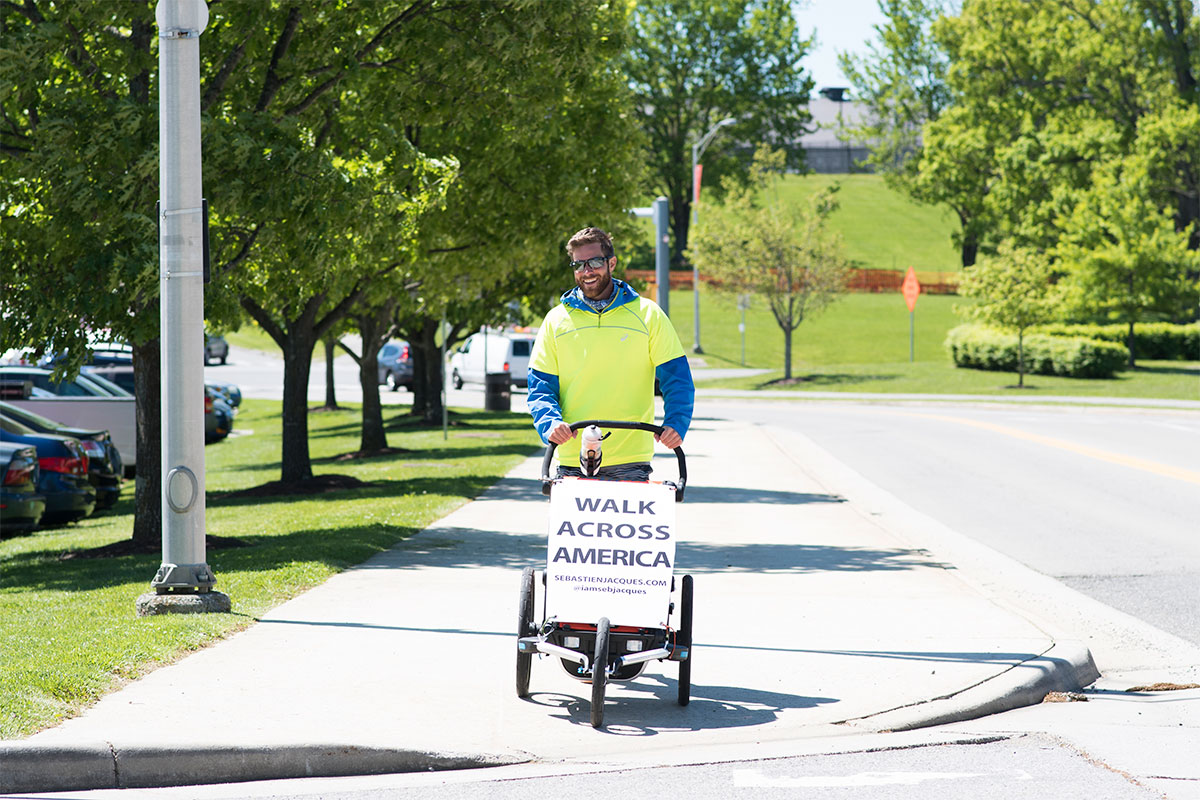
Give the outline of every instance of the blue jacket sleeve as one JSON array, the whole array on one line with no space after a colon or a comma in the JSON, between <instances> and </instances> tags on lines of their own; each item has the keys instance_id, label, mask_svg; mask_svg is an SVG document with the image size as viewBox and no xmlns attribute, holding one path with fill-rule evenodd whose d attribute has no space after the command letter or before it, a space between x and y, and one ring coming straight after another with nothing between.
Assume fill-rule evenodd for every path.
<instances>
[{"instance_id":1,"label":"blue jacket sleeve","mask_svg":"<svg viewBox=\"0 0 1200 800\"><path fill-rule=\"evenodd\" d=\"M548 435L551 429L557 422L562 421L562 413L559 401L559 376L530 368L527 377L527 405L536 429L544 444L549 444Z\"/></svg>"},{"instance_id":2,"label":"blue jacket sleeve","mask_svg":"<svg viewBox=\"0 0 1200 800\"><path fill-rule=\"evenodd\" d=\"M657 366L655 372L664 401L664 413L663 426L673 428L681 436L686 436L693 415L695 396L695 389L689 365L685 356L680 356Z\"/></svg>"}]
</instances>

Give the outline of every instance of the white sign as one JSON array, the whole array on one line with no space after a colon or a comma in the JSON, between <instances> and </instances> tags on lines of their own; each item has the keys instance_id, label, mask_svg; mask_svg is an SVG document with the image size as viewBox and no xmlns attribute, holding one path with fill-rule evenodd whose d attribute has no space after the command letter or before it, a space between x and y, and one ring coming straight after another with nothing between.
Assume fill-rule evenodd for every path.
<instances>
[{"instance_id":1,"label":"white sign","mask_svg":"<svg viewBox=\"0 0 1200 800\"><path fill-rule=\"evenodd\" d=\"M661 484L567 478L555 484L551 492L547 553L547 616L562 622L595 624L601 617L608 617L613 626L666 627L675 554L675 491Z\"/></svg>"}]
</instances>

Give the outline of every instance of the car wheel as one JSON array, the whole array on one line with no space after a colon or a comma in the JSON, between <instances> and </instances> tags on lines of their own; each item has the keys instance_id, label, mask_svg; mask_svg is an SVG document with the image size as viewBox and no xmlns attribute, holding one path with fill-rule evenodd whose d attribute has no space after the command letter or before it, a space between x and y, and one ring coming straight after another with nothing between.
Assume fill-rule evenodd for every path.
<instances>
[{"instance_id":1,"label":"car wheel","mask_svg":"<svg viewBox=\"0 0 1200 800\"><path fill-rule=\"evenodd\" d=\"M227 355L223 355L220 359L220 365L224 366L226 363L227 359Z\"/></svg>"},{"instance_id":2,"label":"car wheel","mask_svg":"<svg viewBox=\"0 0 1200 800\"><path fill-rule=\"evenodd\" d=\"M463 385L463 381L457 370L454 370L452 374L452 384L455 389L462 389Z\"/></svg>"},{"instance_id":3,"label":"car wheel","mask_svg":"<svg viewBox=\"0 0 1200 800\"><path fill-rule=\"evenodd\" d=\"M206 350L204 354L203 365L205 366L209 366L211 360L209 355Z\"/></svg>"}]
</instances>

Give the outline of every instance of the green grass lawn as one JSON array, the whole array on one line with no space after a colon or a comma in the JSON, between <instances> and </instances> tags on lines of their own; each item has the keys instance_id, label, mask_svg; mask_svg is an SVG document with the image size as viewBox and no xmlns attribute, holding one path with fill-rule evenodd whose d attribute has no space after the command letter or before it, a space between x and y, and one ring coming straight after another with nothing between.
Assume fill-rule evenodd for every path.
<instances>
[{"instance_id":1,"label":"green grass lawn","mask_svg":"<svg viewBox=\"0 0 1200 800\"><path fill-rule=\"evenodd\" d=\"M836 182L841 187L837 195L840 207L830 218L830 227L842 234L847 255L857 267L905 270L912 265L916 270L957 271L961 268L961 258L950 237L960 226L949 207L920 205L901 193L887 187L881 176L868 174L826 175L786 175L780 190L780 200L791 203L803 203L814 192Z\"/></svg>"},{"instance_id":2,"label":"green grass lawn","mask_svg":"<svg viewBox=\"0 0 1200 800\"><path fill-rule=\"evenodd\" d=\"M233 613L136 617L134 600L147 590L161 559L159 553L95 559L62 558L66 554L129 539L132 528L132 484L114 511L68 527L0 540L0 738L22 737L71 716L120 684L246 626L269 609L407 537L475 497L525 457L539 450L539 443L526 414L459 412L446 441L440 429L415 428L389 413L389 445L409 452L352 461L332 460L359 447L358 409L310 415L310 445L316 474L346 474L370 483L370 487L318 495L239 499L223 497L230 492L266 483L279 477L280 403L247 399L234 429L240 434L206 448L207 533L236 539L248 546L227 548L208 547L207 560L218 580L216 588L232 597Z\"/></svg>"},{"instance_id":3,"label":"green grass lawn","mask_svg":"<svg viewBox=\"0 0 1200 800\"><path fill-rule=\"evenodd\" d=\"M914 316L914 361L909 362L909 313L900 294L847 294L815 318L803 322L793 335L793 376L806 379L785 388L770 384L783 376L784 338L764 300L755 298L746 313L745 363L738 325L742 316L732 298L713 291L701 291L701 342L707 367L747 367L772 370L761 376L705 381L703 371L696 371L696 380L706 388L818 390L825 391L952 394L1102 396L1200 400L1200 362L1144 361L1135 371L1118 373L1112 380L1088 380L1036 375L1026 377L1026 388L1018 391L1016 373L993 372L955 368L942 344L948 330L962 321L952 310L967 301L955 296L921 295ZM671 318L687 353L693 346L693 293L678 290L670 295Z\"/></svg>"}]
</instances>

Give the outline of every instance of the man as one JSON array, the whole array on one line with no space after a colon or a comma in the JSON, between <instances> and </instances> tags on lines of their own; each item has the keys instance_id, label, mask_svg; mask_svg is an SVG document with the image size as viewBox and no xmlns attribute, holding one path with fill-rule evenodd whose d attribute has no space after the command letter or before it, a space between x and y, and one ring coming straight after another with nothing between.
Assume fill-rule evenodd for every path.
<instances>
[{"instance_id":1,"label":"man","mask_svg":"<svg viewBox=\"0 0 1200 800\"><path fill-rule=\"evenodd\" d=\"M640 296L626 283L611 276L616 261L610 235L598 228L588 226L572 236L567 245L576 284L546 316L537 335L528 371L528 405L541 440L558 444L559 476L582 474L578 467L570 466L577 456L561 447L575 436L568 423L591 419L654 423L654 384L656 376L664 399L663 433L653 437L670 449L681 445L690 425L694 403L694 385L687 360L670 320L654 302ZM603 459L599 477L621 480L648 481L654 445L649 432L613 430L603 446Z\"/></svg>"}]
</instances>

